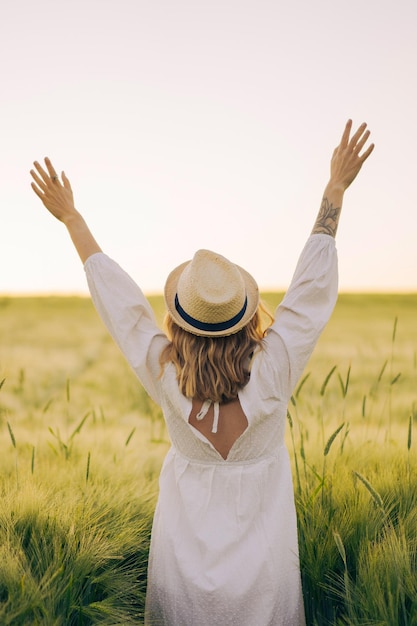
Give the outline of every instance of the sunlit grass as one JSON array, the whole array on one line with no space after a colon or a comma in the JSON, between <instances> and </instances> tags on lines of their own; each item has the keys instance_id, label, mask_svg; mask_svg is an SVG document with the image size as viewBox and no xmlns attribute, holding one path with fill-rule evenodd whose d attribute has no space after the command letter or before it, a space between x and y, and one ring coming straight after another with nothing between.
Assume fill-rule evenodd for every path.
<instances>
[{"instance_id":1,"label":"sunlit grass","mask_svg":"<svg viewBox=\"0 0 417 626\"><path fill-rule=\"evenodd\" d=\"M2 299L1 303L0 372L0 488L0 623L13 625L138 624L143 620L147 551L159 469L169 444L159 410L146 396L106 332L87 298ZM417 623L417 470L416 451L417 391L417 296L342 296L289 405L287 439L293 465L305 604L308 625L367 625L410 626ZM152 300L161 322L162 300ZM265 296L274 307L280 295L270 294Z\"/></svg>"}]
</instances>

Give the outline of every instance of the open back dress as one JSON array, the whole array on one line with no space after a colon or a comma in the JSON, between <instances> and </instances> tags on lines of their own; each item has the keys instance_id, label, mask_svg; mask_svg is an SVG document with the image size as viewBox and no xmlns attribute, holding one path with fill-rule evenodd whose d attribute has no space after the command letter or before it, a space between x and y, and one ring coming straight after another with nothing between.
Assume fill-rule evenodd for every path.
<instances>
[{"instance_id":1,"label":"open back dress","mask_svg":"<svg viewBox=\"0 0 417 626\"><path fill-rule=\"evenodd\" d=\"M153 311L139 287L116 263L102 252L88 257L85 268L92 298L99 314L147 392L162 408L171 443L161 470L159 495L153 522L148 571L145 625L154 626L303 626L305 622L298 551L297 526L290 461L284 438L288 402L318 339L331 314L337 298L337 258L334 237L318 234L309 237L300 257L290 286L275 314L275 320L252 360L250 380L237 397L249 424L224 458L201 432L188 423L193 401L179 391L174 365L168 363L161 372L159 357L168 340L155 321Z\"/></svg>"}]
</instances>

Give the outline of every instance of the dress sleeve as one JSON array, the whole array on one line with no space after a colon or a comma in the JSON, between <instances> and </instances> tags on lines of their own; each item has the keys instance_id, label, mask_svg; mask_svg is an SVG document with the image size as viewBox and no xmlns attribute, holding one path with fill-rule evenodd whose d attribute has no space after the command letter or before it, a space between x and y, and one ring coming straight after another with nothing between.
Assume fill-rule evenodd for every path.
<instances>
[{"instance_id":1,"label":"dress sleeve","mask_svg":"<svg viewBox=\"0 0 417 626\"><path fill-rule=\"evenodd\" d=\"M91 255L87 260L84 267L91 296L94 304L102 320L113 338L142 384L153 400L159 403L159 377L160 371L159 356L167 341L165 334L158 328L152 308L141 290L128 274L115 262L102 252Z\"/></svg>"},{"instance_id":2,"label":"dress sleeve","mask_svg":"<svg viewBox=\"0 0 417 626\"><path fill-rule=\"evenodd\" d=\"M281 364L285 363L287 390L291 394L311 355L319 337L330 317L337 300L338 288L338 269L337 254L334 237L323 234L316 234L309 237L299 259L292 281L284 298L277 308L274 322L270 329L266 340L268 351L273 352L269 355ZM279 375L283 375L282 370Z\"/></svg>"}]
</instances>

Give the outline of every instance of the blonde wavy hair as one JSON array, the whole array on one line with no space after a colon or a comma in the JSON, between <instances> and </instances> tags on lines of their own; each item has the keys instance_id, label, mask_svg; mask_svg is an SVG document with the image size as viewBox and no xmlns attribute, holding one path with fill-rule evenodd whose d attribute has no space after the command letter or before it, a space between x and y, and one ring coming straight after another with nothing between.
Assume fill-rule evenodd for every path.
<instances>
[{"instance_id":1,"label":"blonde wavy hair","mask_svg":"<svg viewBox=\"0 0 417 626\"><path fill-rule=\"evenodd\" d=\"M260 303L258 309L255 314L245 327L236 333L228 336L214 337L195 335L183 329L176 324L168 312L165 317L164 326L170 343L164 349L160 358L161 368L171 361L176 369L178 383L181 391L186 397L223 403L236 398L238 391L246 385L250 376L250 358L255 350L262 348L262 341L268 328L273 321L273 317L264 303Z\"/></svg>"}]
</instances>

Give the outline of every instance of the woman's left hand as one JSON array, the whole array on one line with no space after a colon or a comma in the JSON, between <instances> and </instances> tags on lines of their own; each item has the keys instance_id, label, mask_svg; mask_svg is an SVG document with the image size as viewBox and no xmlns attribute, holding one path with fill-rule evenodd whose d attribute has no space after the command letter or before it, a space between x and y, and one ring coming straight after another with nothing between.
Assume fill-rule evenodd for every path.
<instances>
[{"instance_id":1,"label":"woman's left hand","mask_svg":"<svg viewBox=\"0 0 417 626\"><path fill-rule=\"evenodd\" d=\"M31 170L30 172L34 182L31 183L32 188L44 205L53 216L65 224L77 251L83 263L93 254L102 251L93 236L81 214L75 209L73 195L70 183L64 172L62 172L60 180L49 158L45 158L46 171L38 162L34 162L35 170Z\"/></svg>"}]
</instances>

